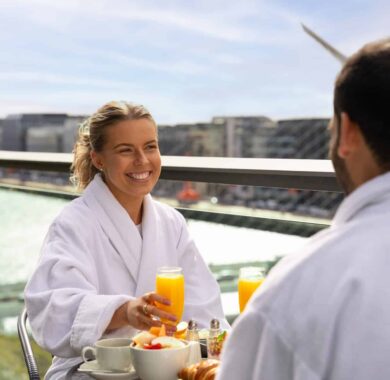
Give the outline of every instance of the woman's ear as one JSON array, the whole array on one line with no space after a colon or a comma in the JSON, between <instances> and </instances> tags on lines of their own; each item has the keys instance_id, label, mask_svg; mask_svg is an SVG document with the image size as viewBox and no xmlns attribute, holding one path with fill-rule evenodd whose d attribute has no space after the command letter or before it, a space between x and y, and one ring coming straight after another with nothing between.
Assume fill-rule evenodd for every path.
<instances>
[{"instance_id":1,"label":"woman's ear","mask_svg":"<svg viewBox=\"0 0 390 380\"><path fill-rule=\"evenodd\" d=\"M337 153L340 158L345 159L358 149L361 142L362 135L360 130L356 123L351 120L350 116L346 113L342 111L341 116L339 134L339 143Z\"/></svg>"},{"instance_id":2,"label":"woman's ear","mask_svg":"<svg viewBox=\"0 0 390 380\"><path fill-rule=\"evenodd\" d=\"M101 156L96 151L92 150L90 153L90 156L92 163L98 170L102 170L103 168L103 164Z\"/></svg>"}]
</instances>

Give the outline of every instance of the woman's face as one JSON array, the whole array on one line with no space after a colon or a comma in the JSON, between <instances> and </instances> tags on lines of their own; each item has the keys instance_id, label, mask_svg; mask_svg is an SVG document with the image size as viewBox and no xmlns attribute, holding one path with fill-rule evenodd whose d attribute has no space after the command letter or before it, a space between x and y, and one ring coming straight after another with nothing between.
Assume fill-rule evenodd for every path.
<instances>
[{"instance_id":1,"label":"woman's face","mask_svg":"<svg viewBox=\"0 0 390 380\"><path fill-rule=\"evenodd\" d=\"M118 123L106 129L105 144L101 152L92 152L91 156L94 164L99 169L103 169L105 182L111 191L121 204L124 205L133 200L142 200L145 195L151 192L157 182L161 172L161 159L158 145L156 125L151 121L145 118L136 120L126 120Z\"/></svg>"}]
</instances>

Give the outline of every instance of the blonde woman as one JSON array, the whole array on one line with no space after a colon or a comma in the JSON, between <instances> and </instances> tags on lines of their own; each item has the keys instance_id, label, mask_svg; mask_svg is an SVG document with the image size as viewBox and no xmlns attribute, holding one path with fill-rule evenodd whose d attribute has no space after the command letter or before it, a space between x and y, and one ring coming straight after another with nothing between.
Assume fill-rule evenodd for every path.
<instances>
[{"instance_id":1,"label":"blonde woman","mask_svg":"<svg viewBox=\"0 0 390 380\"><path fill-rule=\"evenodd\" d=\"M183 216L172 208L153 200L150 193L157 182L161 171L161 159L158 144L157 126L151 115L143 106L124 102L110 102L99 109L81 126L78 140L75 144L72 179L83 192L81 196L68 204L52 224L43 245L40 261L25 290L25 300L34 337L39 344L54 355L53 363L46 375L47 379L63 379L73 367L82 361L80 355L81 349L103 337L122 336L132 336L136 331L160 324L157 317L175 320L174 315L165 313L154 306L155 301L170 302L154 293L156 270L162 266L179 266L183 268L186 283L184 321L193 318L202 326L206 326L213 317L221 318L224 328L228 326L223 314L218 286L190 236Z\"/></svg>"}]
</instances>

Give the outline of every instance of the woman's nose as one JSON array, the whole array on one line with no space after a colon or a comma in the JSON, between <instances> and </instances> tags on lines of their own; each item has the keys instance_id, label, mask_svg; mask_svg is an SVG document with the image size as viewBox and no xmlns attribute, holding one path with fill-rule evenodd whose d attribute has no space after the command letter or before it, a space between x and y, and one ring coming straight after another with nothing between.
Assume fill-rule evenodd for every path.
<instances>
[{"instance_id":1,"label":"woman's nose","mask_svg":"<svg viewBox=\"0 0 390 380\"><path fill-rule=\"evenodd\" d=\"M148 161L147 157L143 151L137 151L134 163L140 165L141 165L148 162Z\"/></svg>"}]
</instances>

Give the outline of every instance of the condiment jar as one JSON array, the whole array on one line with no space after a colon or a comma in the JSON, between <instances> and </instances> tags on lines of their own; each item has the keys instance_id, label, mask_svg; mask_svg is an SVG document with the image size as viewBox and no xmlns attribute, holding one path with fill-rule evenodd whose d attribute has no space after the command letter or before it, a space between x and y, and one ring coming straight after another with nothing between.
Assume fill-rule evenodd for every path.
<instances>
[{"instance_id":1,"label":"condiment jar","mask_svg":"<svg viewBox=\"0 0 390 380\"><path fill-rule=\"evenodd\" d=\"M199 341L199 334L197 325L196 321L192 320L190 320L188 324L187 333L186 337L189 345L190 347L190 351L188 363L189 365L193 364L198 363L201 361L201 349Z\"/></svg>"},{"instance_id":2,"label":"condiment jar","mask_svg":"<svg viewBox=\"0 0 390 380\"><path fill-rule=\"evenodd\" d=\"M197 323L195 320L191 319L188 324L186 339L189 341L199 341L199 333Z\"/></svg>"},{"instance_id":3,"label":"condiment jar","mask_svg":"<svg viewBox=\"0 0 390 380\"><path fill-rule=\"evenodd\" d=\"M212 319L210 323L209 336L207 340L207 344L208 358L215 359L219 359L222 347L222 340L220 343L219 338L219 337L222 333L221 329L220 328L220 323L218 319Z\"/></svg>"}]
</instances>

